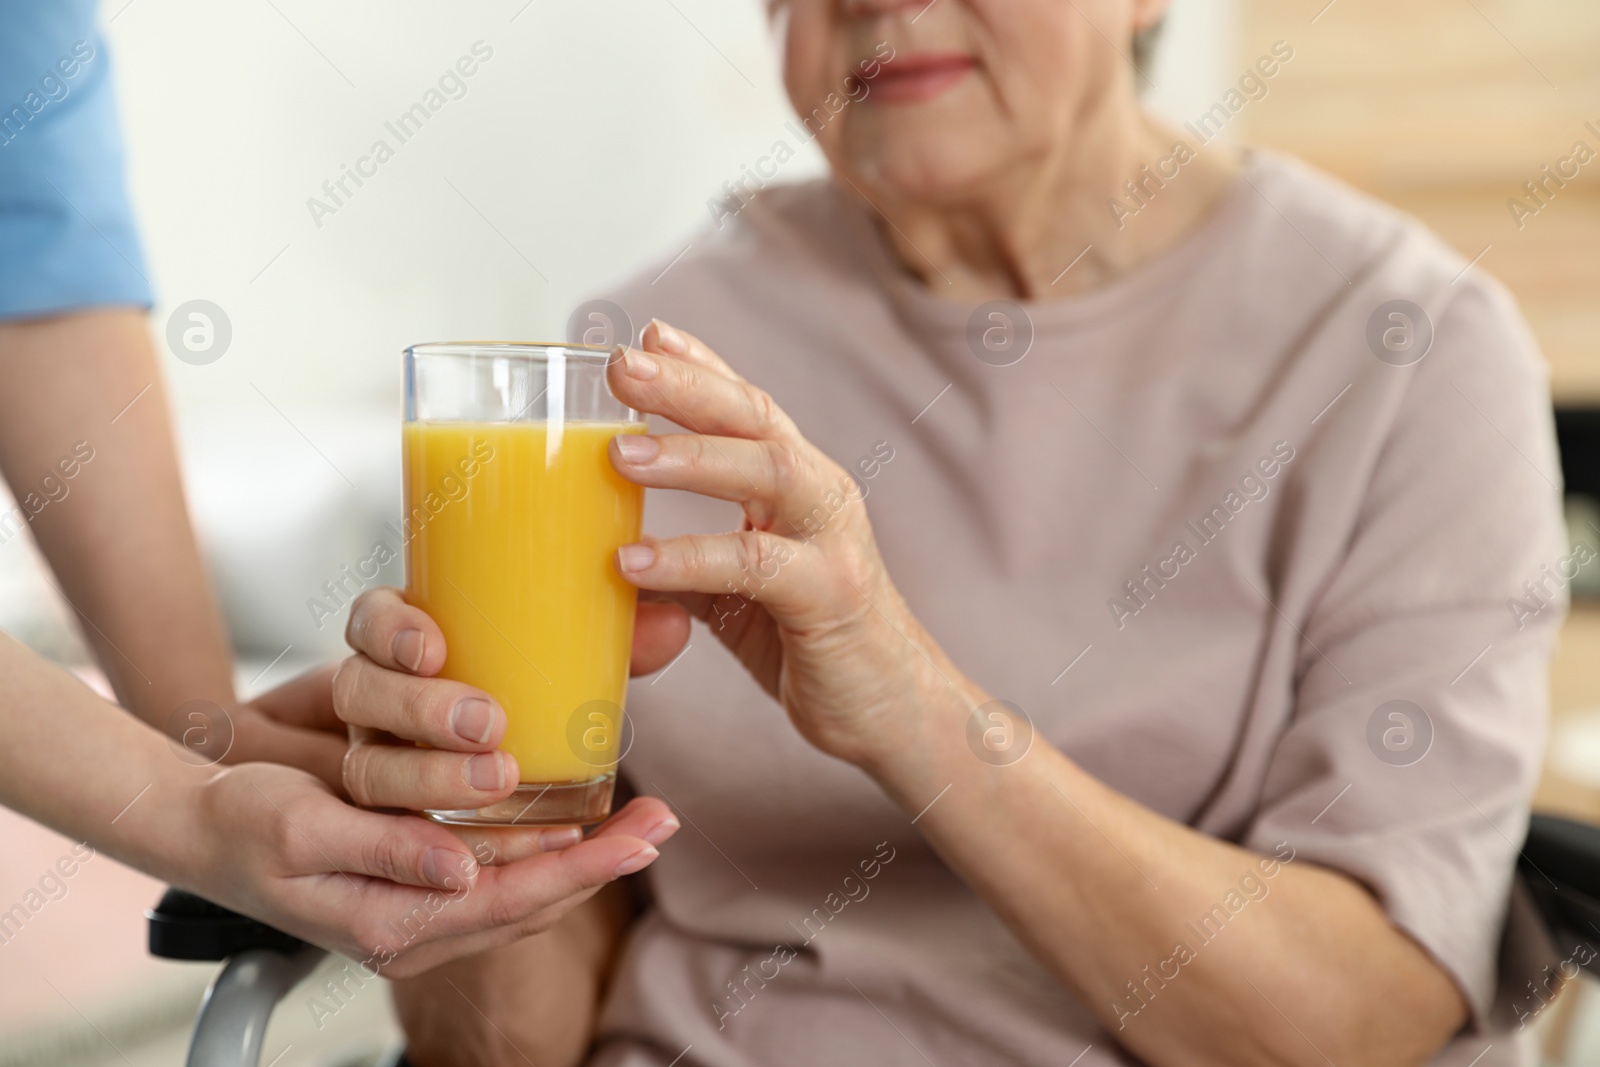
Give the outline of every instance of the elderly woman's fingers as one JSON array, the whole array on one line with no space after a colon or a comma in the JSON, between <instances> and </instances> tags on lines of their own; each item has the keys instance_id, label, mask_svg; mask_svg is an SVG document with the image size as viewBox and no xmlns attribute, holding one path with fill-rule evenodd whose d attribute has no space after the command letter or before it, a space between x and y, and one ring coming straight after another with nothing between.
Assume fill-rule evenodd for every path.
<instances>
[{"instance_id":1,"label":"elderly woman's fingers","mask_svg":"<svg viewBox=\"0 0 1600 1067\"><path fill-rule=\"evenodd\" d=\"M647 538L639 543L624 546L617 551L617 566L624 579L651 590L729 593L758 601L780 614L795 619L826 603L835 593L815 564L819 550L814 544L797 542L765 531L747 530L714 535L687 535L666 539Z\"/></svg>"},{"instance_id":2,"label":"elderly woman's fingers","mask_svg":"<svg viewBox=\"0 0 1600 1067\"><path fill-rule=\"evenodd\" d=\"M692 618L704 621L708 618L717 595L688 591L663 591L641 588L639 592L639 602L641 606L648 603L679 607Z\"/></svg>"},{"instance_id":3,"label":"elderly woman's fingers","mask_svg":"<svg viewBox=\"0 0 1600 1067\"><path fill-rule=\"evenodd\" d=\"M507 724L505 712L486 692L460 682L434 678L420 678L382 667L363 654L345 659L333 679L333 702L340 720L349 725L373 728L410 741L422 742L435 748L464 752L477 752L494 748L503 738Z\"/></svg>"},{"instance_id":4,"label":"elderly woman's fingers","mask_svg":"<svg viewBox=\"0 0 1600 1067\"><path fill-rule=\"evenodd\" d=\"M345 638L352 649L366 655L382 666L421 675L433 675L444 666L446 652L443 634L435 622L423 611L406 603L400 590L390 587L380 587L363 593L354 600Z\"/></svg>"},{"instance_id":5,"label":"elderly woman's fingers","mask_svg":"<svg viewBox=\"0 0 1600 1067\"><path fill-rule=\"evenodd\" d=\"M507 752L493 751L470 755L404 745L356 742L347 751L343 766L343 783L353 802L366 807L402 808L411 810L479 808L510 796L518 784L519 774L516 759Z\"/></svg>"},{"instance_id":6,"label":"elderly woman's fingers","mask_svg":"<svg viewBox=\"0 0 1600 1067\"><path fill-rule=\"evenodd\" d=\"M640 411L661 415L696 433L752 438L782 439L799 443L804 442L793 422L767 393L744 381L733 379L685 360L618 346L620 354L606 370L613 393L623 402Z\"/></svg>"},{"instance_id":7,"label":"elderly woman's fingers","mask_svg":"<svg viewBox=\"0 0 1600 1067\"><path fill-rule=\"evenodd\" d=\"M736 372L711 349L696 337L658 319L652 319L641 334L641 348L685 360L739 381L744 381L743 377Z\"/></svg>"},{"instance_id":8,"label":"elderly woman's fingers","mask_svg":"<svg viewBox=\"0 0 1600 1067\"><path fill-rule=\"evenodd\" d=\"M667 665L677 656L688 642L691 628L689 611L682 604L665 602L648 602L641 600L637 607L629 674L634 676L647 675Z\"/></svg>"},{"instance_id":9,"label":"elderly woman's fingers","mask_svg":"<svg viewBox=\"0 0 1600 1067\"><path fill-rule=\"evenodd\" d=\"M802 536L815 532L819 517L829 514L823 502L830 490L842 495L856 490L848 475L838 473L838 484L829 484L821 467L822 457L812 449L782 440L756 440L688 434L647 435L619 434L611 440L610 455L613 466L629 480L646 487L679 489L741 504L754 527Z\"/></svg>"}]
</instances>

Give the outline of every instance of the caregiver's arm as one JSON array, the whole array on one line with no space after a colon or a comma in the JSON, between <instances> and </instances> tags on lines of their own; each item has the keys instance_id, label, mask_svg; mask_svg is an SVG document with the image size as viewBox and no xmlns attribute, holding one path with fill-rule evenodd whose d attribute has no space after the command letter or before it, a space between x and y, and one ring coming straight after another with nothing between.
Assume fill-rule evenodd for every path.
<instances>
[{"instance_id":1,"label":"caregiver's arm","mask_svg":"<svg viewBox=\"0 0 1600 1067\"><path fill-rule=\"evenodd\" d=\"M33 532L121 704L161 730L181 704L200 699L227 709L235 732L229 761L268 760L301 766L336 784L344 746L341 738L279 723L254 708L236 707L228 636L199 555L187 513L160 371L143 312L126 308L104 308L54 316L0 322L0 471L16 496L21 515L0 516L0 536L15 537L23 524Z\"/></svg>"},{"instance_id":2,"label":"caregiver's arm","mask_svg":"<svg viewBox=\"0 0 1600 1067\"><path fill-rule=\"evenodd\" d=\"M1353 880L1303 861L1276 867L1270 894L1183 968L1126 1027L1117 1004L1159 963L1172 957L1179 936L1258 868L1259 856L1188 829L1107 788L1041 740L1020 764L998 769L974 757L966 742L968 720L991 696L965 678L913 616L883 567L854 480L806 440L771 398L746 382L698 340L653 322L643 334L644 351L629 350L610 368L611 387L626 403L696 429L695 433L617 438L611 460L622 475L642 485L690 490L743 505L744 531L646 541L619 551L618 568L641 588L677 593L784 707L799 731L818 748L868 771L917 820L932 844L1122 1043L1151 1064L1417 1063L1439 1047L1466 1018L1466 1005L1451 978L1387 918L1375 899Z\"/></svg>"},{"instance_id":3,"label":"caregiver's arm","mask_svg":"<svg viewBox=\"0 0 1600 1067\"><path fill-rule=\"evenodd\" d=\"M399 978L455 958L482 952L542 931L617 877L655 854L639 836L645 829L625 811L582 844L530 829L518 832L515 850L524 857L504 866L479 866L471 849L447 829L415 816L366 812L342 802L319 780L293 768L257 763L219 769L197 767L179 756L165 738L99 698L65 672L0 633L0 675L7 683L0 697L0 803L139 869Z\"/></svg>"}]
</instances>

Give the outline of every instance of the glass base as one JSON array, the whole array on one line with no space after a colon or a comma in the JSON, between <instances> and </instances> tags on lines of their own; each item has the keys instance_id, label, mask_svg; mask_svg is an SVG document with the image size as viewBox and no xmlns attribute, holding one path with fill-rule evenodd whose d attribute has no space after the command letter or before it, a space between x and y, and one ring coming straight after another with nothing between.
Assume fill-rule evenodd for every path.
<instances>
[{"instance_id":1,"label":"glass base","mask_svg":"<svg viewBox=\"0 0 1600 1067\"><path fill-rule=\"evenodd\" d=\"M493 826L532 826L589 824L601 821L609 815L614 790L615 776L613 771L588 780L547 783L522 783L509 798L480 809L450 810L431 810L421 813L433 821L450 825Z\"/></svg>"}]
</instances>

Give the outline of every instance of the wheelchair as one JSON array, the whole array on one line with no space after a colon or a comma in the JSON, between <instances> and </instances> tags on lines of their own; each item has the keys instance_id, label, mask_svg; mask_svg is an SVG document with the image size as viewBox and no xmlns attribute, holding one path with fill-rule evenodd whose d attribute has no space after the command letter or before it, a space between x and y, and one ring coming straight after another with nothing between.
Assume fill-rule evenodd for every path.
<instances>
[{"instance_id":1,"label":"wheelchair","mask_svg":"<svg viewBox=\"0 0 1600 1067\"><path fill-rule=\"evenodd\" d=\"M258 1067L266 1026L277 1003L316 968L326 953L322 949L179 889L168 889L158 905L147 912L150 952L166 959L223 963L202 999L185 1067ZM1600 942L1600 828L1556 816L1535 814L1520 854L1517 877L1552 944ZM1580 969L1600 979L1600 953L1590 953ZM404 1067L403 1056L390 1067Z\"/></svg>"}]
</instances>

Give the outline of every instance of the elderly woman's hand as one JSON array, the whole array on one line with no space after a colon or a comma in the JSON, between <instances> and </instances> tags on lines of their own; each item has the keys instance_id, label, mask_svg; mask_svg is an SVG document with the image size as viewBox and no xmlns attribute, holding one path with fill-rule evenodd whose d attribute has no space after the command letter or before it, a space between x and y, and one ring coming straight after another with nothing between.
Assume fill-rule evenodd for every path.
<instances>
[{"instance_id":1,"label":"elderly woman's hand","mask_svg":"<svg viewBox=\"0 0 1600 1067\"><path fill-rule=\"evenodd\" d=\"M658 436L620 435L611 442L612 465L626 478L643 486L687 490L740 504L746 517L741 531L651 539L619 549L618 570L640 588L668 593L705 621L788 713L799 731L823 752L860 764L870 764L903 734L910 696L957 684L941 653L915 620L884 570L858 484L851 475L807 440L770 396L738 375L703 342L661 322L651 322L640 339L644 349L621 349L608 374L614 394L635 409L664 416L693 432Z\"/></svg>"}]
</instances>

